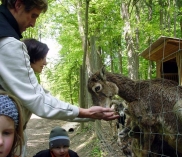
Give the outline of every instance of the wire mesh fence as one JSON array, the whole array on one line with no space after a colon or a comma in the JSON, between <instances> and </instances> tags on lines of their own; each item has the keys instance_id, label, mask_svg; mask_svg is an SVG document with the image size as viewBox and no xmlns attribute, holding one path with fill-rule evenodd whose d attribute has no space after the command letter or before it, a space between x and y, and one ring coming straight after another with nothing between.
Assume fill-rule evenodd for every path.
<instances>
[{"instance_id":1,"label":"wire mesh fence","mask_svg":"<svg viewBox=\"0 0 182 157\"><path fill-rule=\"evenodd\" d=\"M182 88L181 84L182 70L182 41L179 39L165 37L161 37L152 45L150 45L143 55L149 60L156 61L156 70L158 79L142 80L134 81L127 77L117 74L104 72L104 70L101 71L92 77L89 80L91 92L94 104L103 104L108 102L112 95L116 93L122 98L128 102L127 110L129 115L125 126L121 130L128 128L126 134L128 142L127 146L132 152L132 156L143 157L156 157L160 156L165 157L169 156L174 157L182 157ZM127 156L124 151L123 144L127 141L123 141L123 137L120 145L118 145L117 139L113 139L113 135L112 133L113 126L106 126L105 122L101 121L96 123L98 123L96 128L98 136L102 143L103 147L107 152L108 156ZM117 87L118 93L113 90Z\"/></svg>"},{"instance_id":2,"label":"wire mesh fence","mask_svg":"<svg viewBox=\"0 0 182 157\"><path fill-rule=\"evenodd\" d=\"M95 123L96 133L100 141L100 148L103 152L103 157L125 157L125 155L124 155L122 150L122 146L119 146L117 142L117 133L112 131L115 129L111 128L115 126L113 124L111 127L110 122L105 121L101 120L102 121L96 121Z\"/></svg>"}]
</instances>

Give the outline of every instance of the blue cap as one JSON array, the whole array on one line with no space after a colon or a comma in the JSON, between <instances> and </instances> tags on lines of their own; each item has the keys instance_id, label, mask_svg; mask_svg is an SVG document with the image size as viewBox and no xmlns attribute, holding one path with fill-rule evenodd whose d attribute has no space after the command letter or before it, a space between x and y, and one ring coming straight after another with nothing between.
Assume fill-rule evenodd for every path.
<instances>
[{"instance_id":1,"label":"blue cap","mask_svg":"<svg viewBox=\"0 0 182 157\"><path fill-rule=\"evenodd\" d=\"M8 116L14 120L15 126L18 126L18 111L14 102L6 95L0 95L0 115L3 115Z\"/></svg>"}]
</instances>

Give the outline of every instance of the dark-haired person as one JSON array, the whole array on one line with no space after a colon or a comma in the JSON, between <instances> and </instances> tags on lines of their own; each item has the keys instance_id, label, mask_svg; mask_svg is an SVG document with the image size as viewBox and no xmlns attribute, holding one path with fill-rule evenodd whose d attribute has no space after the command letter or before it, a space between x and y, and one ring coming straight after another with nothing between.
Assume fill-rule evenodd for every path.
<instances>
[{"instance_id":1,"label":"dark-haired person","mask_svg":"<svg viewBox=\"0 0 182 157\"><path fill-rule=\"evenodd\" d=\"M31 39L24 39L23 41L25 44L27 48L28 54L30 57L30 64L34 71L34 72L39 73L41 73L43 69L44 66L48 64L47 63L46 59L49 49L47 45L46 44L39 41L35 39L29 38Z\"/></svg>"},{"instance_id":2,"label":"dark-haired person","mask_svg":"<svg viewBox=\"0 0 182 157\"><path fill-rule=\"evenodd\" d=\"M30 57L30 64L35 73L35 74L37 77L39 84L40 82L40 73L41 73L43 69L47 64L46 58L49 50L48 46L46 44L39 41L35 39L31 38L27 39L24 39L23 41L25 44L27 48L28 54Z\"/></svg>"},{"instance_id":3,"label":"dark-haired person","mask_svg":"<svg viewBox=\"0 0 182 157\"><path fill-rule=\"evenodd\" d=\"M22 33L29 27L34 27L36 21L40 14L46 12L48 7L48 3L47 0L1 0L2 4L0 6L0 88L14 95L21 100L23 106L26 110L23 110L25 117L24 128L27 126L25 125L29 120L32 113L44 118L66 120L74 121L77 118L86 118L99 119L110 120L118 118L118 116L114 115L114 111L111 109L98 106L93 106L87 109L81 108L59 100L52 96L49 92L45 91L39 83L30 64L28 52L26 47L24 43L19 40L22 38Z\"/></svg>"}]
</instances>

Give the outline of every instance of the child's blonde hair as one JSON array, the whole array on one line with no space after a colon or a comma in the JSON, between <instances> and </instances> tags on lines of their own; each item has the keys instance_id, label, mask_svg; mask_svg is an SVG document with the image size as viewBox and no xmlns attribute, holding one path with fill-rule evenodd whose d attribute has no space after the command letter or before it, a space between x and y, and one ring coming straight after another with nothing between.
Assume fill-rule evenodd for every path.
<instances>
[{"instance_id":1,"label":"child's blonde hair","mask_svg":"<svg viewBox=\"0 0 182 157\"><path fill-rule=\"evenodd\" d=\"M15 133L14 140L11 151L10 152L8 156L9 157L10 157L14 156L15 152L16 152L18 147L20 148L19 157L21 154L22 146L24 142L23 129L23 124L22 113L21 104L19 100L14 96L13 95L1 90L0 91L0 95L7 95L14 103L18 111L18 124L16 128L15 129Z\"/></svg>"}]
</instances>

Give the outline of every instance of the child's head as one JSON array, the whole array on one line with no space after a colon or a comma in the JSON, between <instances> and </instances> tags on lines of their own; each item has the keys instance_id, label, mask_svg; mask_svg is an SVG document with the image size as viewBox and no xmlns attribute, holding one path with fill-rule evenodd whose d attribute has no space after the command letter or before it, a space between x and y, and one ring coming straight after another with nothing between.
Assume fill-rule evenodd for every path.
<instances>
[{"instance_id":1,"label":"child's head","mask_svg":"<svg viewBox=\"0 0 182 157\"><path fill-rule=\"evenodd\" d=\"M22 121L20 104L16 97L13 96L3 91L0 91L0 157L9 157L13 155L14 155L18 145L20 146L20 151L23 143L23 132Z\"/></svg>"},{"instance_id":2,"label":"child's head","mask_svg":"<svg viewBox=\"0 0 182 157\"><path fill-rule=\"evenodd\" d=\"M64 156L62 155L66 156L68 153L69 148L70 144L70 140L68 134L65 129L59 127L55 127L55 128L51 130L49 138L49 147L51 151L54 155L56 157L60 156L60 155Z\"/></svg>"}]
</instances>

